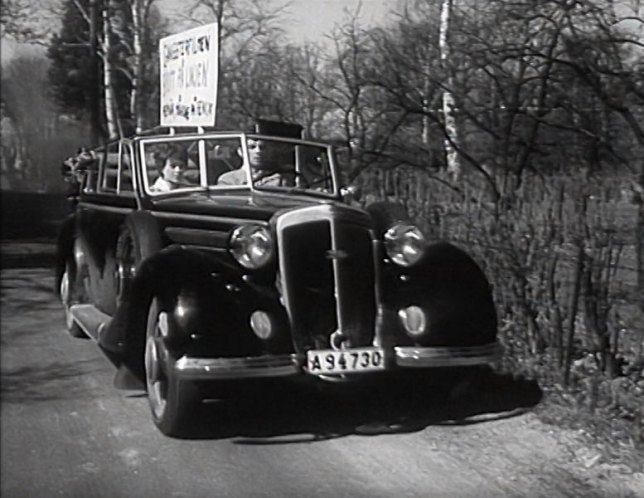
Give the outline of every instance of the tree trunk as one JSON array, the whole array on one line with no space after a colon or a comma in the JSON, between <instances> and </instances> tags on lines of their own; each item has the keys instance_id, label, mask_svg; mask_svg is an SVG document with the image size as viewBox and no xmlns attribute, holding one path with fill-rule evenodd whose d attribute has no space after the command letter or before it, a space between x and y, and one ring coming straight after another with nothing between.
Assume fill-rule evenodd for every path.
<instances>
[{"instance_id":1,"label":"tree trunk","mask_svg":"<svg viewBox=\"0 0 644 498\"><path fill-rule=\"evenodd\" d=\"M133 25L133 31L132 76L130 102L130 112L135 122L136 132L139 133L144 130L144 118L142 110L141 87L143 79L143 68L142 45L143 34L142 9L141 0L132 0L130 5Z\"/></svg>"},{"instance_id":2,"label":"tree trunk","mask_svg":"<svg viewBox=\"0 0 644 498\"><path fill-rule=\"evenodd\" d=\"M89 21L90 25L89 29L90 65L89 69L90 89L89 101L90 127L90 141L92 146L98 145L101 135L100 104L99 66L98 62L99 54L98 33L97 29L98 25L98 9L97 0L90 0L89 7Z\"/></svg>"},{"instance_id":3,"label":"tree trunk","mask_svg":"<svg viewBox=\"0 0 644 498\"><path fill-rule=\"evenodd\" d=\"M111 42L110 7L109 2L107 6L103 11L103 53L104 87L105 114L108 132L110 140L120 136L116 102L112 81L113 66L111 60L111 55L112 49Z\"/></svg>"},{"instance_id":4,"label":"tree trunk","mask_svg":"<svg viewBox=\"0 0 644 498\"><path fill-rule=\"evenodd\" d=\"M455 104L452 92L453 82L452 74L447 63L451 55L449 40L449 26L453 0L443 0L441 8L441 15L439 37L439 45L441 64L446 79L442 102L445 124L445 130L446 138L444 142L446 153L447 171L454 181L458 181L462 173L462 169L456 148L458 144L458 130L455 113Z\"/></svg>"}]
</instances>

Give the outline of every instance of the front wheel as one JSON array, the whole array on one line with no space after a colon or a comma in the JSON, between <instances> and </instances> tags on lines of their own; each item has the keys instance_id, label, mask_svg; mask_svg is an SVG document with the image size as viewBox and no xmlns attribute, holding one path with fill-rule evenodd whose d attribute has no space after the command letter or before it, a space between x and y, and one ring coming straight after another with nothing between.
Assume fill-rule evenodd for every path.
<instances>
[{"instance_id":1,"label":"front wheel","mask_svg":"<svg viewBox=\"0 0 644 498\"><path fill-rule=\"evenodd\" d=\"M147 321L145 351L144 355L145 375L148 398L153 420L157 427L165 434L169 436L187 436L187 430L196 415L201 400L197 389L192 382L178 380L173 368L175 358L168 348L167 343L171 325L169 321L168 313L161 308L159 300L154 298L150 306Z\"/></svg>"}]
</instances>

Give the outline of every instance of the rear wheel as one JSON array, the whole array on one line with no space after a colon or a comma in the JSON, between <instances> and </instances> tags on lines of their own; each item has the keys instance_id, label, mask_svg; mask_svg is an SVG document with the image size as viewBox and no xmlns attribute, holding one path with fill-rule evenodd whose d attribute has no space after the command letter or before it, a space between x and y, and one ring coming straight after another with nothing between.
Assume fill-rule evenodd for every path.
<instances>
[{"instance_id":1,"label":"rear wheel","mask_svg":"<svg viewBox=\"0 0 644 498\"><path fill-rule=\"evenodd\" d=\"M171 325L168 314L160 305L159 299L155 298L151 303L148 314L144 358L146 384L149 402L154 422L163 433L169 436L187 436L187 429L194 420L201 401L199 392L195 385L191 382L178 379L173 367L176 359L167 346L167 339L169 335Z\"/></svg>"}]
</instances>

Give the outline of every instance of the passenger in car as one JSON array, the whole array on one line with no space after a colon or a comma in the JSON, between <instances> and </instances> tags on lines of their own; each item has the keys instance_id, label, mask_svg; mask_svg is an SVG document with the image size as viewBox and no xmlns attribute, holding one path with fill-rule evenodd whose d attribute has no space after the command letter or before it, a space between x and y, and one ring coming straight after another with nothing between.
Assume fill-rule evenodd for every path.
<instances>
[{"instance_id":1,"label":"passenger in car","mask_svg":"<svg viewBox=\"0 0 644 498\"><path fill-rule=\"evenodd\" d=\"M187 167L188 159L186 151L178 149L171 152L166 158L160 171L160 175L151 187L151 191L156 192L167 192L188 185L184 179L185 173Z\"/></svg>"},{"instance_id":2,"label":"passenger in car","mask_svg":"<svg viewBox=\"0 0 644 498\"><path fill-rule=\"evenodd\" d=\"M252 177L254 185L291 185L293 173L284 172L280 167L279 155L276 145L260 139L248 139L247 144ZM241 168L222 174L218 179L217 185L243 185L247 183L246 171L242 168Z\"/></svg>"}]
</instances>

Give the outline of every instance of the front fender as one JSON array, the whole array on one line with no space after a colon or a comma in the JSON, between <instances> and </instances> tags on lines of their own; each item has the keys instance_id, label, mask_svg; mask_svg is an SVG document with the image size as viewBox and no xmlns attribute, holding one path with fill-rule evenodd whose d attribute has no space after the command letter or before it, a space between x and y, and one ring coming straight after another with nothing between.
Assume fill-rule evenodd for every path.
<instances>
[{"instance_id":1,"label":"front fender","mask_svg":"<svg viewBox=\"0 0 644 498\"><path fill-rule=\"evenodd\" d=\"M223 255L208 251L177 247L171 247L163 250L144 261L132 282L127 295L117 310L109 327L100 338L104 348L119 351L129 363L136 363L142 358L148 309L153 297L159 299L164 310L168 312L171 335L168 340L169 349L176 355L196 353L200 356L229 357L249 356L290 351L291 345L285 313L272 282L264 276L258 281L246 276ZM263 309L271 314L280 333L269 340L263 341L256 337L249 325L250 314L256 309Z\"/></svg>"},{"instance_id":2,"label":"front fender","mask_svg":"<svg viewBox=\"0 0 644 498\"><path fill-rule=\"evenodd\" d=\"M390 262L385 263L383 270L382 296L383 314L381 325L385 337L397 345L440 346L462 346L486 344L495 341L497 330L497 317L490 284L479 266L466 252L447 242L438 242L429 245L423 258L415 265L409 268L403 268ZM415 304L425 311L427 318L427 332L419 337L412 339L405 333L398 316L398 309Z\"/></svg>"}]
</instances>

